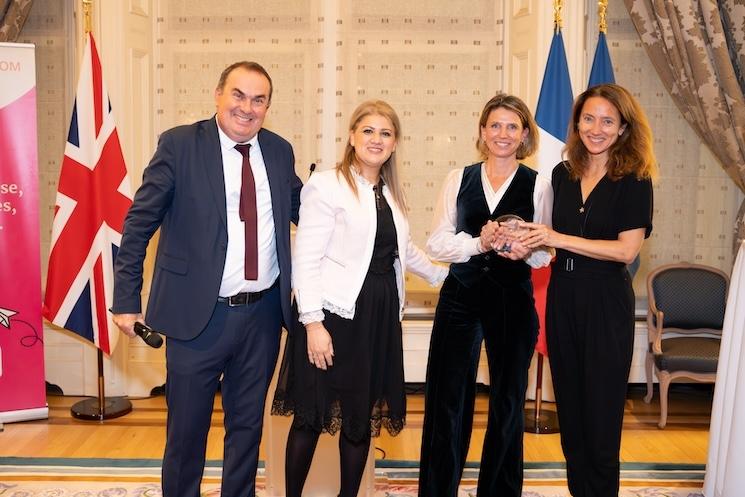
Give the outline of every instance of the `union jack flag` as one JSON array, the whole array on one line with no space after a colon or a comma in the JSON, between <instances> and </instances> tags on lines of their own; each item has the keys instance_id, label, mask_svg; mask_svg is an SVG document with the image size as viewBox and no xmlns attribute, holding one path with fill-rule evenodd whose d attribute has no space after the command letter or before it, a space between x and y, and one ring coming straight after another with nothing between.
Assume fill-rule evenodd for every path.
<instances>
[{"instance_id":1,"label":"union jack flag","mask_svg":"<svg viewBox=\"0 0 745 497\"><path fill-rule=\"evenodd\" d=\"M120 244L125 216L132 202L130 184L107 91L103 81L100 61L93 36L89 33L84 52L68 136L61 168L54 217L43 313L46 319L91 341L103 352L110 355L116 346L119 333L112 321L109 311L113 296L113 264Z\"/></svg>"}]
</instances>

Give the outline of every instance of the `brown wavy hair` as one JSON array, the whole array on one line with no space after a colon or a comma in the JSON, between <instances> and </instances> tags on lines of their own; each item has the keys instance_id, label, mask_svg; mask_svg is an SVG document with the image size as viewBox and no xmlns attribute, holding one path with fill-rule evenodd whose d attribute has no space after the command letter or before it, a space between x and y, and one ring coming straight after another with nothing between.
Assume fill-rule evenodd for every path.
<instances>
[{"instance_id":1,"label":"brown wavy hair","mask_svg":"<svg viewBox=\"0 0 745 497\"><path fill-rule=\"evenodd\" d=\"M627 89L615 84L602 84L590 88L581 94L574 103L567 142L563 150L564 156L568 161L565 165L573 179L579 180L589 163L589 154L578 132L579 121L586 101L592 97L600 97L606 99L618 110L621 120L621 126L625 126L624 131L610 148L607 166L609 176L613 181L633 173L638 179L649 179L656 181L659 174L658 167L653 148L653 138L650 126L645 113L638 102Z\"/></svg>"},{"instance_id":2,"label":"brown wavy hair","mask_svg":"<svg viewBox=\"0 0 745 497\"><path fill-rule=\"evenodd\" d=\"M370 115L377 115L387 118L392 124L395 138L398 143L401 131L400 121L395 111L387 102L380 100L370 100L362 103L355 109L350 119L349 131L354 132L362 119ZM399 178L395 149L381 168L381 177L391 193L394 200L403 214L407 216L407 208L404 193ZM352 173L352 168L356 157L354 148L348 139L345 148L341 162L336 168L337 174L343 176L354 193L358 196L358 189Z\"/></svg>"},{"instance_id":3,"label":"brown wavy hair","mask_svg":"<svg viewBox=\"0 0 745 497\"><path fill-rule=\"evenodd\" d=\"M517 114L524 129L528 129L528 134L517 149L516 154L516 159L523 159L532 155L538 149L539 135L539 131L532 114L525 103L518 97L504 93L499 92L484 105L479 121L478 139L476 143L476 147L480 154L482 161L488 157L488 149L481 138L481 129L485 127L490 113L496 109L500 108L504 108Z\"/></svg>"}]
</instances>

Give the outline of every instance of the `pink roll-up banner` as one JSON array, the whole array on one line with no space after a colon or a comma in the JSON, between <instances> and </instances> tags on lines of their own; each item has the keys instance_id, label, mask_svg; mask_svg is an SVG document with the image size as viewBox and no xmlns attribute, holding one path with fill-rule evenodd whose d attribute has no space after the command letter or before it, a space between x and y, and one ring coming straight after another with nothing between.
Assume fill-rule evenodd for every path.
<instances>
[{"instance_id":1,"label":"pink roll-up banner","mask_svg":"<svg viewBox=\"0 0 745 497\"><path fill-rule=\"evenodd\" d=\"M35 46L27 44L0 43L0 162L0 423L44 418L48 417L45 387L43 334L41 312L41 292L39 198L36 107Z\"/></svg>"}]
</instances>

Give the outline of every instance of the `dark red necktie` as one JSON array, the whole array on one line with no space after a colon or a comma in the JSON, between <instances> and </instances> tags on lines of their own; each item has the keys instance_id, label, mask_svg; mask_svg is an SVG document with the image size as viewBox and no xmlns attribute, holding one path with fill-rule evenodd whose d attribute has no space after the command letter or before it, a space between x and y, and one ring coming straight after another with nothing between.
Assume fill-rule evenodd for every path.
<instances>
[{"instance_id":1,"label":"dark red necktie","mask_svg":"<svg viewBox=\"0 0 745 497\"><path fill-rule=\"evenodd\" d=\"M258 280L258 257L257 224L256 190L254 178L250 165L249 156L250 144L238 144L234 147L243 155L242 168L242 181L240 194L239 213L240 219L244 222L245 238L245 280Z\"/></svg>"}]
</instances>

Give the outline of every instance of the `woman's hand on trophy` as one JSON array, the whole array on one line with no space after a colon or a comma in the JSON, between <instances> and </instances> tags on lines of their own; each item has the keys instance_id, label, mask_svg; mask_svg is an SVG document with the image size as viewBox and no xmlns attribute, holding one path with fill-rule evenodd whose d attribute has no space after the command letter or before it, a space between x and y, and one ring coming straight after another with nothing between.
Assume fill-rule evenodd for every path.
<instances>
[{"instance_id":1,"label":"woman's hand on trophy","mask_svg":"<svg viewBox=\"0 0 745 497\"><path fill-rule=\"evenodd\" d=\"M499 228L499 224L494 221L487 221L487 223L482 227L480 235L479 247L481 252L482 253L493 250L497 235L497 231Z\"/></svg>"},{"instance_id":2,"label":"woman's hand on trophy","mask_svg":"<svg viewBox=\"0 0 745 497\"><path fill-rule=\"evenodd\" d=\"M519 239L513 238L509 243L508 249L498 250L497 253L501 256L511 260L523 260L531 254L532 250L524 245Z\"/></svg>"},{"instance_id":3,"label":"woman's hand on trophy","mask_svg":"<svg viewBox=\"0 0 745 497\"><path fill-rule=\"evenodd\" d=\"M556 247L556 243L558 242L558 233L546 225L536 223L524 222L520 224L523 230L519 238L522 244L530 249L534 249L541 246L552 247Z\"/></svg>"}]
</instances>

